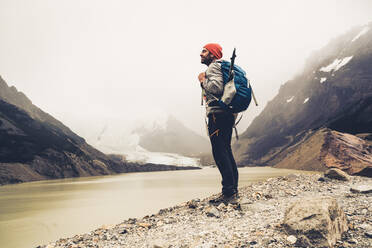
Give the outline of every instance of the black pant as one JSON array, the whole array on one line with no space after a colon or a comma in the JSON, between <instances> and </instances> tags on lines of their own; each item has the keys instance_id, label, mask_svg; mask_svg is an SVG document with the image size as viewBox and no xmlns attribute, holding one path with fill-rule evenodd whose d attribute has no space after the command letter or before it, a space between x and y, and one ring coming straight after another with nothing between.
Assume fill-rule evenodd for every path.
<instances>
[{"instance_id":1,"label":"black pant","mask_svg":"<svg viewBox=\"0 0 372 248\"><path fill-rule=\"evenodd\" d=\"M231 148L232 129L235 122L235 118L233 114L229 113L216 113L208 115L208 127L209 135L212 147L212 151L214 159L222 177L222 194L227 195L231 195L237 192L238 182L238 173L237 166L234 159Z\"/></svg>"}]
</instances>

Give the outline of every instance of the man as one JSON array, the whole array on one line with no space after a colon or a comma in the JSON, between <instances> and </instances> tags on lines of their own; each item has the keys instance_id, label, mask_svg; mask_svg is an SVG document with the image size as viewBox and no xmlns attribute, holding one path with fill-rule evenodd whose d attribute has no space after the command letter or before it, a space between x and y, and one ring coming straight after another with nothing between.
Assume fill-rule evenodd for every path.
<instances>
[{"instance_id":1,"label":"man","mask_svg":"<svg viewBox=\"0 0 372 248\"><path fill-rule=\"evenodd\" d=\"M204 97L206 101L206 112L208 119L208 131L212 147L212 153L216 164L222 177L222 192L220 196L210 201L212 203L224 202L236 199L238 191L238 170L232 153L231 146L232 129L235 122L235 115L225 110L218 105L216 100L220 99L223 93L224 88L222 71L221 70L221 64L217 61L222 58L222 48L219 44L211 43L204 46L200 55L201 57L201 63L207 65L208 67L206 71L199 74L198 78L202 88L204 89Z\"/></svg>"}]
</instances>

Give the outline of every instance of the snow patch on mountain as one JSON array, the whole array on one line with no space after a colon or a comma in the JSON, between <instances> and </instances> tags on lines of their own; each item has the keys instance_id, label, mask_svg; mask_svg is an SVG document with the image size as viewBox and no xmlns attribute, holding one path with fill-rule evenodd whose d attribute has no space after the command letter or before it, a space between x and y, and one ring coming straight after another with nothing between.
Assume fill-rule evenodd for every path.
<instances>
[{"instance_id":1,"label":"snow patch on mountain","mask_svg":"<svg viewBox=\"0 0 372 248\"><path fill-rule=\"evenodd\" d=\"M365 27L350 41L353 42L358 39L363 35L367 33L369 31L370 27L368 26Z\"/></svg>"},{"instance_id":2,"label":"snow patch on mountain","mask_svg":"<svg viewBox=\"0 0 372 248\"><path fill-rule=\"evenodd\" d=\"M309 98L306 98L303 103L306 104L304 103L308 102Z\"/></svg>"},{"instance_id":3,"label":"snow patch on mountain","mask_svg":"<svg viewBox=\"0 0 372 248\"><path fill-rule=\"evenodd\" d=\"M293 96L285 101L288 103L291 102L294 98L294 96Z\"/></svg>"},{"instance_id":4,"label":"snow patch on mountain","mask_svg":"<svg viewBox=\"0 0 372 248\"><path fill-rule=\"evenodd\" d=\"M325 77L323 77L320 79L320 83L322 83L326 81L328 79Z\"/></svg>"},{"instance_id":5,"label":"snow patch on mountain","mask_svg":"<svg viewBox=\"0 0 372 248\"><path fill-rule=\"evenodd\" d=\"M349 61L354 57L352 56L348 56L350 57L346 57L343 59L342 60L336 67L335 70L336 71L348 63L349 63Z\"/></svg>"},{"instance_id":6,"label":"snow patch on mountain","mask_svg":"<svg viewBox=\"0 0 372 248\"><path fill-rule=\"evenodd\" d=\"M346 57L342 59L340 59L336 58L332 63L325 67L320 68L319 71L328 72L332 71L336 71L338 70L349 62L353 57L354 56L348 56L350 57Z\"/></svg>"}]
</instances>

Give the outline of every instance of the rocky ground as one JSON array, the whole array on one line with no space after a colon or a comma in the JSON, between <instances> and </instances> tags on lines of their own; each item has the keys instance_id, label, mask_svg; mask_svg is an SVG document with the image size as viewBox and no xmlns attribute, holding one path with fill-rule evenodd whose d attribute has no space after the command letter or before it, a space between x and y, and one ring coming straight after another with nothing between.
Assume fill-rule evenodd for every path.
<instances>
[{"instance_id":1,"label":"rocky ground","mask_svg":"<svg viewBox=\"0 0 372 248\"><path fill-rule=\"evenodd\" d=\"M294 202L306 197L315 197L328 196L336 199L339 206L345 213L348 229L338 240L334 247L354 247L363 248L372 247L372 190L362 193L350 189L356 189L359 185L364 185L371 190L372 178L353 176L347 182L328 178L320 174L305 175L301 174L292 174L285 177L271 178L263 182L253 184L239 189L240 198L237 204L227 204L211 205L208 200L212 197L200 200L196 199L176 206L161 210L156 214L138 219L129 219L117 225L104 226L87 234L77 235L71 238L61 239L53 243L39 247L135 247L288 247L298 247L297 236L289 234L283 224L285 212Z\"/></svg>"}]
</instances>

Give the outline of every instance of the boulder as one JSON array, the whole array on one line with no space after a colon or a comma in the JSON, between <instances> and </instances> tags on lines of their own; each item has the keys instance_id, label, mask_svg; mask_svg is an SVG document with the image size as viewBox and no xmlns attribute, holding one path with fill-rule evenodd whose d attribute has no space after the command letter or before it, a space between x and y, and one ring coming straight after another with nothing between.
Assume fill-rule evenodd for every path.
<instances>
[{"instance_id":1,"label":"boulder","mask_svg":"<svg viewBox=\"0 0 372 248\"><path fill-rule=\"evenodd\" d=\"M348 228L345 213L338 205L336 199L329 197L319 197L317 198L304 198L297 201L286 210L283 225L287 232L297 237L296 245L311 247L333 247L338 239L340 239L343 232L347 231Z\"/></svg>"},{"instance_id":2,"label":"boulder","mask_svg":"<svg viewBox=\"0 0 372 248\"><path fill-rule=\"evenodd\" d=\"M333 179L335 179L343 181L349 181L350 179L348 174L341 170L336 168L332 168L328 170L324 173L324 176Z\"/></svg>"},{"instance_id":3,"label":"boulder","mask_svg":"<svg viewBox=\"0 0 372 248\"><path fill-rule=\"evenodd\" d=\"M188 202L187 201L187 206L192 209L196 209L198 207L198 203L201 201L198 199L196 200L192 200Z\"/></svg>"},{"instance_id":4,"label":"boulder","mask_svg":"<svg viewBox=\"0 0 372 248\"><path fill-rule=\"evenodd\" d=\"M350 188L350 190L351 192L356 193L361 193L365 194L372 193L372 185L357 185Z\"/></svg>"},{"instance_id":5,"label":"boulder","mask_svg":"<svg viewBox=\"0 0 372 248\"><path fill-rule=\"evenodd\" d=\"M287 237L287 241L291 244L295 244L297 242L297 238L293 235L291 235Z\"/></svg>"},{"instance_id":6,"label":"boulder","mask_svg":"<svg viewBox=\"0 0 372 248\"><path fill-rule=\"evenodd\" d=\"M220 214L218 210L214 207L209 206L209 208L208 206L205 210L206 215L209 217L214 217L219 218L220 216Z\"/></svg>"}]
</instances>

